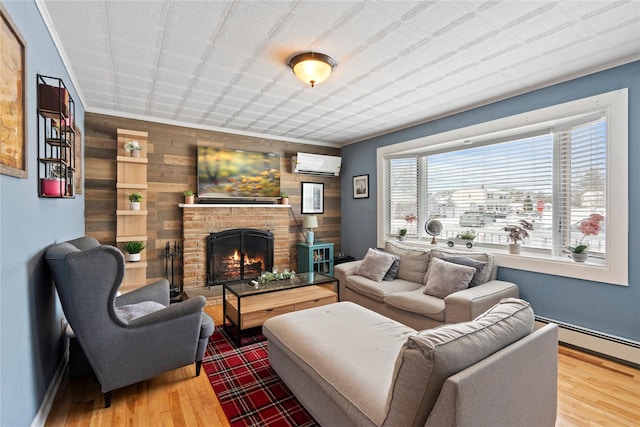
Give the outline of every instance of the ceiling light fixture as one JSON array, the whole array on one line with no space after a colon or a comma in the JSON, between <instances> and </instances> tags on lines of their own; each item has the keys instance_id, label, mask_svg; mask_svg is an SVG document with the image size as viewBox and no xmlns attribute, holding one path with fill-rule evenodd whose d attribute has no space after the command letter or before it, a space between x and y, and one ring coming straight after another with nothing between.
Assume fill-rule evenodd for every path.
<instances>
[{"instance_id":1,"label":"ceiling light fixture","mask_svg":"<svg viewBox=\"0 0 640 427\"><path fill-rule=\"evenodd\" d=\"M294 56L290 61L289 65L297 77L302 81L309 84L313 87L317 84L326 80L330 75L332 70L337 64L332 58L325 54L313 52L306 52Z\"/></svg>"}]
</instances>

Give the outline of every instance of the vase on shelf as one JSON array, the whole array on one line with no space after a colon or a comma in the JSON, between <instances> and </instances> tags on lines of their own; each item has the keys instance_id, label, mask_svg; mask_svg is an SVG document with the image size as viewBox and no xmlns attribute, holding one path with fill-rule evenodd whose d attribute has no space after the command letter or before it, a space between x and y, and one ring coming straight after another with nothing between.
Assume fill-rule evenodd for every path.
<instances>
[{"instance_id":1,"label":"vase on shelf","mask_svg":"<svg viewBox=\"0 0 640 427\"><path fill-rule=\"evenodd\" d=\"M63 195L63 192L65 188L65 184L63 179L57 178L46 178L41 180L42 194L46 196L54 196L58 197Z\"/></svg>"},{"instance_id":2,"label":"vase on shelf","mask_svg":"<svg viewBox=\"0 0 640 427\"><path fill-rule=\"evenodd\" d=\"M571 253L571 256L574 262L584 263L587 259L588 257L588 253L586 252L582 252L580 253Z\"/></svg>"},{"instance_id":3,"label":"vase on shelf","mask_svg":"<svg viewBox=\"0 0 640 427\"><path fill-rule=\"evenodd\" d=\"M130 210L139 211L141 208L141 202L138 202L130 201Z\"/></svg>"},{"instance_id":4,"label":"vase on shelf","mask_svg":"<svg viewBox=\"0 0 640 427\"><path fill-rule=\"evenodd\" d=\"M133 253L126 253L126 257L125 257L128 262L139 262L141 259L141 254L139 253L131 254Z\"/></svg>"},{"instance_id":5,"label":"vase on shelf","mask_svg":"<svg viewBox=\"0 0 640 427\"><path fill-rule=\"evenodd\" d=\"M510 243L509 246L509 253L512 254L520 254L521 249L521 245L518 243Z\"/></svg>"}]
</instances>

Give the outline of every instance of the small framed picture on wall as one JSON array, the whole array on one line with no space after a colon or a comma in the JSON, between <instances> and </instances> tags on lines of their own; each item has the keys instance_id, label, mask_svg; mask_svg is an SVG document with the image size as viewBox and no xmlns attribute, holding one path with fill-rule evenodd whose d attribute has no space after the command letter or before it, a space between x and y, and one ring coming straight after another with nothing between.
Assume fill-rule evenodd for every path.
<instances>
[{"instance_id":1,"label":"small framed picture on wall","mask_svg":"<svg viewBox=\"0 0 640 427\"><path fill-rule=\"evenodd\" d=\"M301 214L320 214L324 213L324 183L305 182L301 182L301 196L302 194L301 203Z\"/></svg>"},{"instance_id":2,"label":"small framed picture on wall","mask_svg":"<svg viewBox=\"0 0 640 427\"><path fill-rule=\"evenodd\" d=\"M353 176L353 198L356 199L365 198L369 198L369 174Z\"/></svg>"}]
</instances>

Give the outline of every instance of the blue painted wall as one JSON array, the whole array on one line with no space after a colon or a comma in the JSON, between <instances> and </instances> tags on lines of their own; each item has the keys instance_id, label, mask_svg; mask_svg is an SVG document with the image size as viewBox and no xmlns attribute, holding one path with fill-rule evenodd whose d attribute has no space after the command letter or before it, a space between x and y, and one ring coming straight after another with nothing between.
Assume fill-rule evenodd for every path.
<instances>
[{"instance_id":1,"label":"blue painted wall","mask_svg":"<svg viewBox=\"0 0 640 427\"><path fill-rule=\"evenodd\" d=\"M489 105L344 147L342 151L343 163L342 188L342 251L358 258L363 257L368 247L376 245L376 148L467 126L627 87L629 91L629 236L640 236L640 146L640 61L629 64L528 93ZM499 269L497 278L518 283L523 298L531 302L537 315L577 325L605 333L640 342L640 263L637 255L640 251L640 239L630 239L629 244L629 286L625 287L504 268ZM370 174L370 198L353 200L351 191L353 175Z\"/></svg>"},{"instance_id":2,"label":"blue painted wall","mask_svg":"<svg viewBox=\"0 0 640 427\"><path fill-rule=\"evenodd\" d=\"M27 43L27 65L28 165L28 180L0 175L0 385L0 426L7 427L31 425L63 355L65 340L61 339L60 324L62 312L43 257L43 250L54 242L67 240L84 234L84 197L79 195L74 199L46 199L37 197L36 78L37 73L62 78L76 101L77 124L84 135L84 110L59 55L34 2L3 1L2 5Z\"/></svg>"}]
</instances>

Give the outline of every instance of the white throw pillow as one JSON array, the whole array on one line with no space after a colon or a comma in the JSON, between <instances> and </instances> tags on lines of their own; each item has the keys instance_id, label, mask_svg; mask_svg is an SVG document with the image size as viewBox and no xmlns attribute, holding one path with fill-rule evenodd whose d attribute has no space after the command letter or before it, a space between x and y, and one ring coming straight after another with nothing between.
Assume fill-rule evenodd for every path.
<instances>
[{"instance_id":1,"label":"white throw pillow","mask_svg":"<svg viewBox=\"0 0 640 427\"><path fill-rule=\"evenodd\" d=\"M394 261L394 256L370 248L362 261L356 270L356 274L377 282L380 282L393 263Z\"/></svg>"},{"instance_id":2,"label":"white throw pillow","mask_svg":"<svg viewBox=\"0 0 640 427\"><path fill-rule=\"evenodd\" d=\"M467 288L476 270L475 268L445 261L438 258L432 258L424 293L439 298L444 298L450 294Z\"/></svg>"}]
</instances>

